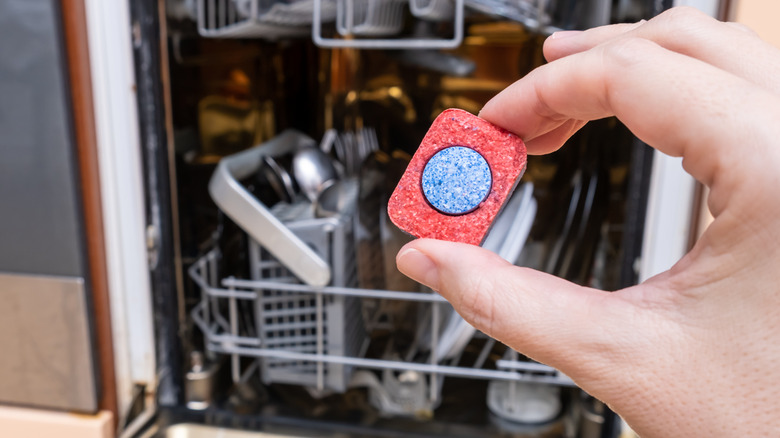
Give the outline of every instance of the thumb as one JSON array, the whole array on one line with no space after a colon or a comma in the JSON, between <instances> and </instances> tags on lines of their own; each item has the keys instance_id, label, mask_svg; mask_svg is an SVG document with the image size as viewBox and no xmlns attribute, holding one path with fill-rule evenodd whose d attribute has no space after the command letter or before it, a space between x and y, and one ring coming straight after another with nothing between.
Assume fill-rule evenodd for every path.
<instances>
[{"instance_id":1,"label":"thumb","mask_svg":"<svg viewBox=\"0 0 780 438\"><path fill-rule=\"evenodd\" d=\"M614 294L579 286L545 273L512 265L490 251L471 245L427 239L418 239L404 246L398 254L396 260L399 270L409 277L430 287L445 297L465 320L481 331L532 358L557 368L574 379L603 371L605 366L615 366L615 357L620 356L619 335L630 323L632 304Z\"/></svg>"}]
</instances>

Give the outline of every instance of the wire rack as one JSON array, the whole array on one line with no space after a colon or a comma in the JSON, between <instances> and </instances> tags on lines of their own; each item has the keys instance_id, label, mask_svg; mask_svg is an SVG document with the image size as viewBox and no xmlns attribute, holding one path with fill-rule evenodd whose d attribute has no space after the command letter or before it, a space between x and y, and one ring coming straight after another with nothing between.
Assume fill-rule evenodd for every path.
<instances>
[{"instance_id":1,"label":"wire rack","mask_svg":"<svg viewBox=\"0 0 780 438\"><path fill-rule=\"evenodd\" d=\"M412 4L407 0L337 0L337 31L343 38L328 37L324 35L323 30L326 15L325 0L314 0L314 16L311 33L314 43L320 47L335 48L388 49L431 49L454 48L461 44L464 34L465 0L446 0L416 1ZM447 36L427 33L422 36L396 36L403 27L404 10L409 8L413 16L419 19L417 24L422 24L426 21L451 21L453 31Z\"/></svg>"},{"instance_id":2,"label":"wire rack","mask_svg":"<svg viewBox=\"0 0 780 438\"><path fill-rule=\"evenodd\" d=\"M322 47L344 47L374 49L425 49L457 47L463 39L464 0L395 0L295 0L287 1L265 0L198 0L197 21L199 35L209 38L259 38L273 40L311 35L315 43ZM411 36L398 36L404 26L404 16L407 9L419 20L436 22L451 21L453 30L450 36L431 34L423 37ZM332 37L323 35L323 26L336 21L336 30L340 37Z\"/></svg>"},{"instance_id":3,"label":"wire rack","mask_svg":"<svg viewBox=\"0 0 780 438\"><path fill-rule=\"evenodd\" d=\"M270 2L263 0L198 0L197 22L199 34L204 37L215 38L260 38L272 40L295 37L306 37L311 31L314 7L314 0L300 0L288 2ZM336 14L336 0L319 0L320 15L319 19L325 22L331 22L335 20Z\"/></svg>"},{"instance_id":4,"label":"wire rack","mask_svg":"<svg viewBox=\"0 0 780 438\"><path fill-rule=\"evenodd\" d=\"M471 366L459 366L463 348L476 333L439 294L431 292L409 292L355 287L358 276L355 231L361 229L358 209L347 209L342 213L322 218L316 216L309 201L302 198L291 204L280 202L269 208L260 202L237 181L257 171L262 156L283 154L311 144L312 139L291 130L254 148L223 158L212 177L210 192L217 205L245 231L248 237L249 279L232 275L236 266L222 262L222 254L216 245L189 267L189 275L200 290L200 299L191 312L192 319L204 335L205 350L213 354L230 356L232 380L239 383L258 377L265 383L283 383L301 386L317 397L355 387L367 387L372 399L382 412L407 414L435 408L439 401L443 379L447 376L510 382L528 382L556 385L574 385L568 377L548 366L524 360L517 353L495 361L487 360L496 342L488 337ZM387 319L382 316L393 303L418 309L414 347L400 354L394 350L367 357L373 333L388 331ZM496 230L530 228L516 225L533 216L532 187L527 184L508 203L508 210L525 212L498 218ZM502 255L506 245L502 244L492 250ZM306 263L312 256L318 263Z\"/></svg>"},{"instance_id":5,"label":"wire rack","mask_svg":"<svg viewBox=\"0 0 780 438\"><path fill-rule=\"evenodd\" d=\"M548 35L560 29L550 22L549 0L197 0L197 20L199 35L210 38L261 38L271 40L310 36L318 46L332 48L393 49L444 49L458 47L463 40L467 8L487 15L520 22L531 30ZM411 27L415 29L413 35L402 35L407 8L415 22ZM452 32L435 31L425 23L449 23ZM335 21L336 35L326 35L326 25Z\"/></svg>"},{"instance_id":6,"label":"wire rack","mask_svg":"<svg viewBox=\"0 0 780 438\"><path fill-rule=\"evenodd\" d=\"M264 382L285 382L323 390L343 391L349 384L350 373L357 369L374 370L413 371L429 378L428 398L438 402L440 391L437 381L446 376L490 380L530 382L568 386L574 385L570 378L546 365L516 359L495 361L495 369L484 368L484 358L493 342L488 342L476 363L477 367L446 365L447 361L437 361L438 335L447 302L438 294L366 289L335 285L317 288L302 284L285 268L266 254L261 246L252 241L250 251L257 274L255 279L221 278L219 272L220 250L212 249L190 267L189 275L201 289L201 299L192 311L192 318L205 336L206 351L232 357L234 381L246 380L259 369ZM366 337L359 309L359 299L406 301L430 306L429 344L431 360L425 362L364 358ZM242 370L240 359L252 359L256 362ZM242 307L256 309L251 316L241 312Z\"/></svg>"},{"instance_id":7,"label":"wire rack","mask_svg":"<svg viewBox=\"0 0 780 438\"><path fill-rule=\"evenodd\" d=\"M261 362L306 364L304 374L317 376L314 385L324 390L326 370L334 365L363 369L405 371L414 371L431 377L444 376L491 380L521 381L570 386L574 385L570 378L546 365L519 360L498 360L495 369L454 366L432 360L426 363L400 360L375 359L346 354L348 350L360 352L364 349L340 349L326 343L328 336L328 302L333 303L335 299L355 299L398 300L429 305L447 302L440 295L433 293L420 293L332 286L317 288L291 281L289 277L266 278L253 280L230 277L220 278L218 268L221 253L215 248L208 252L190 267L189 275L201 289L201 299L191 313L193 320L204 334L208 351L232 356L234 363L240 358L259 358ZM249 303L251 307L263 307L279 294L287 300L302 300L305 304L300 308L314 309L314 324L307 324L307 341L313 344L301 349L297 342L273 342L270 337L258 336L252 333L251 326L258 327L260 332L268 334L276 328L263 326L268 320L258 316L255 321L243 321L239 311L239 302ZM437 358L437 329L441 321L442 306L433 305L430 326L430 358ZM241 373L235 364L233 376L235 380L243 380L257 368L252 368ZM275 264L263 264L263 269L286 269ZM291 383L308 385L313 381L308 379ZM438 390L433 389L432 396L438 398ZM265 382L274 379L263 376ZM352 318L361 318L353 313Z\"/></svg>"}]
</instances>

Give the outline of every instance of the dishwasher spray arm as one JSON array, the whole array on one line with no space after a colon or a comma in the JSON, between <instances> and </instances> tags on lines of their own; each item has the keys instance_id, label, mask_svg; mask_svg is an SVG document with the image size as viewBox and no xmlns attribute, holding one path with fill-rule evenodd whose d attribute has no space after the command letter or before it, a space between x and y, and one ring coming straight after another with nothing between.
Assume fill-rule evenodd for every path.
<instances>
[{"instance_id":1,"label":"dishwasher spray arm","mask_svg":"<svg viewBox=\"0 0 780 438\"><path fill-rule=\"evenodd\" d=\"M278 156L314 144L314 140L297 131L287 130L265 143L221 159L209 183L209 192L213 200L221 210L300 279L310 286L319 287L327 285L331 278L330 267L322 258L273 215L267 207L249 192L239 181L257 172L264 156Z\"/></svg>"}]
</instances>

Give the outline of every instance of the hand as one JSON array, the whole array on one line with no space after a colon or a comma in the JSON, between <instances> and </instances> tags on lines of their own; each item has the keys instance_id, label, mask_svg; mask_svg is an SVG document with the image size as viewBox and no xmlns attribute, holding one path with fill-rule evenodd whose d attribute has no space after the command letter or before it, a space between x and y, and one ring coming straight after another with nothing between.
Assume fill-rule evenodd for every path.
<instances>
[{"instance_id":1,"label":"hand","mask_svg":"<svg viewBox=\"0 0 780 438\"><path fill-rule=\"evenodd\" d=\"M669 270L639 285L611 293L578 286L544 273L510 265L492 253L474 246L423 239L407 244L397 255L397 265L403 273L443 294L466 320L477 328L530 357L560 369L585 390L608 404L644 437L780 435L780 194L780 52L743 27L716 21L690 9L673 9L647 22L598 28L580 33L556 34L547 39L543 50L549 62L501 92L485 106L480 116L523 137L531 154L551 153L588 121L615 115L641 140L669 155L682 156L685 170L710 188L708 205L715 218L691 252Z\"/></svg>"}]
</instances>

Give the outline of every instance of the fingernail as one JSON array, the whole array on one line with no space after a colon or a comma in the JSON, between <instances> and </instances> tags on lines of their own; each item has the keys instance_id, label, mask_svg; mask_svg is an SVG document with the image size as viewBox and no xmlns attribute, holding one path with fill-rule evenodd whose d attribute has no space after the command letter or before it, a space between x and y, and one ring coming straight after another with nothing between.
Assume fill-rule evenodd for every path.
<instances>
[{"instance_id":1,"label":"fingernail","mask_svg":"<svg viewBox=\"0 0 780 438\"><path fill-rule=\"evenodd\" d=\"M564 31L558 31L553 33L550 37L550 39L557 40L571 37L581 35L583 31L575 30L568 30Z\"/></svg>"},{"instance_id":2,"label":"fingernail","mask_svg":"<svg viewBox=\"0 0 780 438\"><path fill-rule=\"evenodd\" d=\"M402 248L396 258L397 267L402 273L412 279L429 287L434 290L438 291L439 284L439 279L438 268L431 258L419 251L413 248Z\"/></svg>"}]
</instances>

